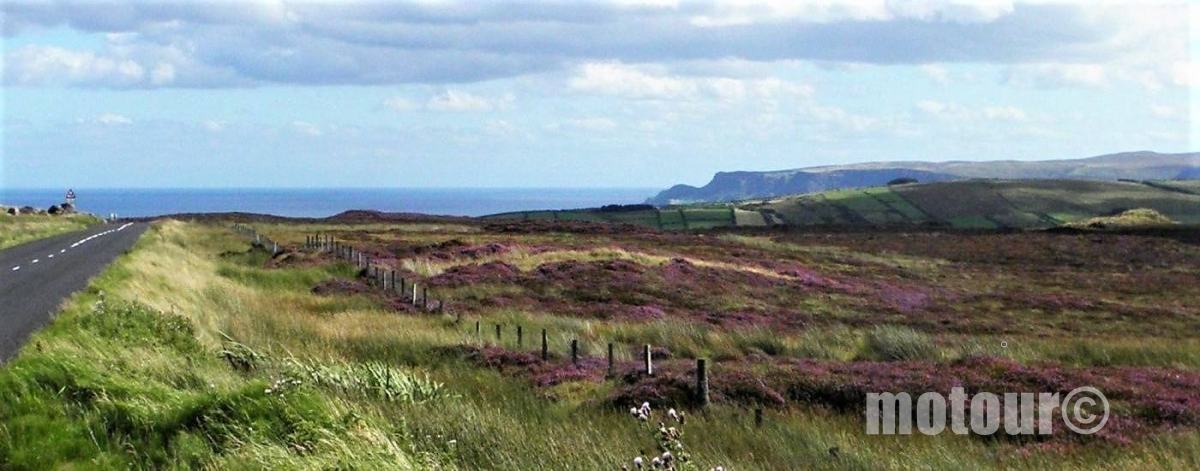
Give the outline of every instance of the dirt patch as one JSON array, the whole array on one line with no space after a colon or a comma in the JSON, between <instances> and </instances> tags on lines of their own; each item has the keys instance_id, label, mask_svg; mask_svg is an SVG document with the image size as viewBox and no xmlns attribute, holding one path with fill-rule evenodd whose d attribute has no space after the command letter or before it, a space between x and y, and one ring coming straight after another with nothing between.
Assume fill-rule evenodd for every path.
<instances>
[{"instance_id":1,"label":"dirt patch","mask_svg":"<svg viewBox=\"0 0 1200 471\"><path fill-rule=\"evenodd\" d=\"M273 269L280 268L303 268L325 266L331 263L329 259L319 254L307 252L295 251L284 251L267 260L264 265L265 268Z\"/></svg>"},{"instance_id":2,"label":"dirt patch","mask_svg":"<svg viewBox=\"0 0 1200 471\"><path fill-rule=\"evenodd\" d=\"M312 293L319 295L350 295L372 293L373 289L365 283L359 280L348 280L339 278L335 278L320 282L311 289Z\"/></svg>"}]
</instances>

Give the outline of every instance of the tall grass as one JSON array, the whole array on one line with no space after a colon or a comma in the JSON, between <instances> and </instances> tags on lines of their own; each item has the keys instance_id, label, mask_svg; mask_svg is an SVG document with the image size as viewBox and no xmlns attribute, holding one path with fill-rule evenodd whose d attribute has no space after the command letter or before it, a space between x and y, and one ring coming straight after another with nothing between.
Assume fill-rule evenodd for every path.
<instances>
[{"instance_id":1,"label":"tall grass","mask_svg":"<svg viewBox=\"0 0 1200 471\"><path fill-rule=\"evenodd\" d=\"M27 242L60 234L84 229L92 225L99 224L100 220L93 216L84 214L58 215L42 215L38 214L16 215L17 216L0 213L0 250Z\"/></svg>"}]
</instances>

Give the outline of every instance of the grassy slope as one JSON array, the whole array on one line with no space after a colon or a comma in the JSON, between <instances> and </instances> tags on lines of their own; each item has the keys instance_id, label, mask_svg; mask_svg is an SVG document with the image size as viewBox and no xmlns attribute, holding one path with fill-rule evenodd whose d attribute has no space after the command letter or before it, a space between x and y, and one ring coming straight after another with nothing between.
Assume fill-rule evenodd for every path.
<instances>
[{"instance_id":1,"label":"grassy slope","mask_svg":"<svg viewBox=\"0 0 1200 471\"><path fill-rule=\"evenodd\" d=\"M92 216L79 214L63 216L40 215L34 214L14 216L0 213L0 249L18 245L22 243L59 234L83 229L100 221Z\"/></svg>"},{"instance_id":2,"label":"grassy slope","mask_svg":"<svg viewBox=\"0 0 1200 471\"><path fill-rule=\"evenodd\" d=\"M751 209L762 208L781 214L789 225L801 226L831 224L850 225L900 225L936 222L967 229L1018 228L1051 227L1062 223L1118 213L1124 210L1138 208L1154 209L1182 223L1191 224L1200 223L1200 196L1135 183L1050 180L1015 181L988 181L976 180L835 191L786 198L746 206ZM1187 188L1190 182L1175 182L1182 188Z\"/></svg>"},{"instance_id":3,"label":"grassy slope","mask_svg":"<svg viewBox=\"0 0 1200 471\"><path fill-rule=\"evenodd\" d=\"M35 468L73 464L77 467L351 468L420 467L523 469L611 469L654 444L625 414L588 403L605 384L556 391L557 402L534 396L523 382L436 353L437 348L469 341L462 329L443 318L396 316L359 297L312 295L307 289L320 278L350 275L346 266L265 271L262 255L244 254L245 242L218 228L167 222L149 231L132 254L124 257L69 304L66 310L0 373L0 467ZM1001 449L984 441L955 437L864 437L859 418L806 409L768 418L765 428L753 429L744 411L717 406L685 426L689 448L702 465L736 465L735 469L993 467ZM268 394L277 379L294 376L281 360L292 356L309 365L385 365L401 375L418 369L445 383L452 394L424 402L384 401L361 388L335 388L309 379L284 394ZM1190 451L1200 448L1200 436L1187 434L1157 437L1119 450L1096 449L1065 456L1034 451L1027 456L1005 456L1004 466L1195 467ZM252 371L236 371L230 364L258 364ZM126 301L137 299L146 306L126 308ZM585 332L597 327L586 322L575 327ZM237 362L223 360L220 351L229 351ZM840 458L830 458L831 446L842 450Z\"/></svg>"}]
</instances>

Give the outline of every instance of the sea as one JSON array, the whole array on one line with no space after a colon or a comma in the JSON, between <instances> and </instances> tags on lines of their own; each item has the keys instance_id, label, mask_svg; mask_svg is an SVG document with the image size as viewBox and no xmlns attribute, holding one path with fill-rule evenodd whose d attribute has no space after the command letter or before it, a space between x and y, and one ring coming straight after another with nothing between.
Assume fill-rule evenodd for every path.
<instances>
[{"instance_id":1,"label":"sea","mask_svg":"<svg viewBox=\"0 0 1200 471\"><path fill-rule=\"evenodd\" d=\"M404 188L370 189L99 189L74 188L77 210L104 216L115 214L119 217L143 217L171 214L239 211L293 217L323 217L354 209L460 216L480 216L505 212L553 209L572 209L596 207L611 204L640 204L660 190L652 188L450 188L428 189ZM31 206L44 209L64 201L67 189L0 189L0 204L11 206Z\"/></svg>"}]
</instances>

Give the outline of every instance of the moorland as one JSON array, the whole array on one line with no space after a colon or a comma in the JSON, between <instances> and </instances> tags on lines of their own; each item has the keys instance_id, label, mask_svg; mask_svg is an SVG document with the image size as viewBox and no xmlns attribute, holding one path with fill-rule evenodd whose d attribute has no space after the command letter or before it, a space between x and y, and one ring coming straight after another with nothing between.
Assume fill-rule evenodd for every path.
<instances>
[{"instance_id":1,"label":"moorland","mask_svg":"<svg viewBox=\"0 0 1200 471\"><path fill-rule=\"evenodd\" d=\"M1200 247L1194 238L1094 230L1048 231L962 231L949 229L801 231L772 228L683 231L562 220L426 219L363 212L340 218L294 221L245 215L158 221L130 252L78 296L0 372L0 460L17 468L72 467L619 469L668 450L693 469L888 468L1194 468L1200 465L1200 340ZM860 408L866 391L939 391L955 385L971 390L1064 392L1085 384L1102 388L1114 405L1111 424L1095 436L1061 433L1034 439L957 436L865 436ZM368 259L369 269L310 243L319 235ZM707 406L695 394L697 358L706 360L712 391ZM281 245L277 254L254 246L236 222ZM377 272L394 272L410 291L379 286ZM413 303L413 283L438 304ZM653 411L645 422L629 413L645 402ZM654 373L644 373L644 347L650 346ZM669 408L684 413L684 420L668 418Z\"/></svg>"}]
</instances>

